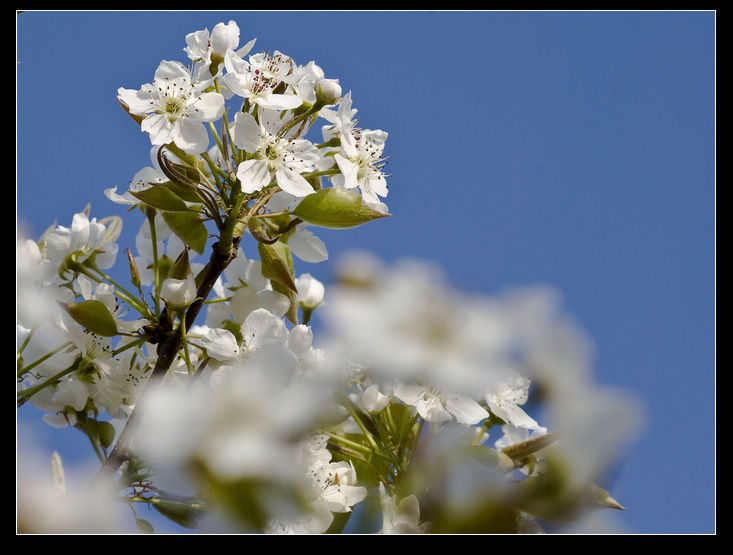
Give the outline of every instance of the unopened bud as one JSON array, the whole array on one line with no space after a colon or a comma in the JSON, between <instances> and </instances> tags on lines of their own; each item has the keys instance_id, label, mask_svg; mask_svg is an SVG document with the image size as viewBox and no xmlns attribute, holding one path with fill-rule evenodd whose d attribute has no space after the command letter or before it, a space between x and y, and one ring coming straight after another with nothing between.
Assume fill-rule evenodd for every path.
<instances>
[{"instance_id":1,"label":"unopened bud","mask_svg":"<svg viewBox=\"0 0 733 555\"><path fill-rule=\"evenodd\" d=\"M321 282L308 273L300 275L295 282L299 293L297 299L300 305L305 308L314 309L323 303L325 288Z\"/></svg>"},{"instance_id":2,"label":"unopened bud","mask_svg":"<svg viewBox=\"0 0 733 555\"><path fill-rule=\"evenodd\" d=\"M180 309L185 308L191 304L197 297L197 292L194 277L190 275L185 279L179 279L169 278L165 280L161 286L160 296L164 299L167 304L176 309Z\"/></svg>"},{"instance_id":3,"label":"unopened bud","mask_svg":"<svg viewBox=\"0 0 733 555\"><path fill-rule=\"evenodd\" d=\"M318 101L324 105L331 105L336 103L341 98L342 90L337 79L330 79L322 78L316 84L316 96Z\"/></svg>"}]
</instances>

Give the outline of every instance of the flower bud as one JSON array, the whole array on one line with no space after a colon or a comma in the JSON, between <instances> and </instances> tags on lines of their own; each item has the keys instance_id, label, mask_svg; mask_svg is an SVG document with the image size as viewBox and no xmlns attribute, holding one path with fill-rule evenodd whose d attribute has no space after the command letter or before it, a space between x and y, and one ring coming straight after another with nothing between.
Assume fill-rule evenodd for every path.
<instances>
[{"instance_id":1,"label":"flower bud","mask_svg":"<svg viewBox=\"0 0 733 555\"><path fill-rule=\"evenodd\" d=\"M305 308L313 309L320 305L323 301L325 290L323 284L311 275L306 273L299 276L296 281L296 287L298 291L297 299L300 305Z\"/></svg>"},{"instance_id":2,"label":"flower bud","mask_svg":"<svg viewBox=\"0 0 733 555\"><path fill-rule=\"evenodd\" d=\"M184 308L191 304L197 297L197 291L193 275L189 274L186 279L179 279L169 278L165 280L161 286L160 296L164 299L167 304L175 308Z\"/></svg>"},{"instance_id":3,"label":"flower bud","mask_svg":"<svg viewBox=\"0 0 733 555\"><path fill-rule=\"evenodd\" d=\"M337 79L331 79L321 78L316 84L316 96L318 101L324 105L333 105L341 98L342 90Z\"/></svg>"}]
</instances>

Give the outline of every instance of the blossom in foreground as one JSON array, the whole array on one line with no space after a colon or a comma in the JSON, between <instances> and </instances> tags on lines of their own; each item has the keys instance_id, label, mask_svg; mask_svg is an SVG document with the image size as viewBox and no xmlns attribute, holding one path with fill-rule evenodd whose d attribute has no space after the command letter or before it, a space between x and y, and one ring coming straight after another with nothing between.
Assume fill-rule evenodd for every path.
<instances>
[{"instance_id":1,"label":"blossom in foreground","mask_svg":"<svg viewBox=\"0 0 733 555\"><path fill-rule=\"evenodd\" d=\"M415 495L410 495L399 500L395 497L387 494L383 484L380 483L379 487L380 495L380 501L382 512L382 527L380 531L381 534L401 534L424 533L424 528L420 522L420 512L419 501Z\"/></svg>"},{"instance_id":2,"label":"blossom in foreground","mask_svg":"<svg viewBox=\"0 0 733 555\"><path fill-rule=\"evenodd\" d=\"M134 527L131 522L129 509L123 504L116 501L114 484L103 482L90 485L87 478L88 469L63 468L59 455L54 452L50 458L33 448L27 447L19 454L17 500L17 518L18 534L101 534L134 533Z\"/></svg>"},{"instance_id":3,"label":"blossom in foreground","mask_svg":"<svg viewBox=\"0 0 733 555\"><path fill-rule=\"evenodd\" d=\"M353 465L343 461L331 462L331 453L326 447L328 434L319 434L306 439L301 446L301 457L308 476L311 482L311 498L306 513L288 521L274 520L270 521L266 529L267 533L322 533L327 530L333 519L332 512L342 513L351 511L354 505L364 500L367 494L367 488L357 485L357 477Z\"/></svg>"},{"instance_id":4,"label":"blossom in foreground","mask_svg":"<svg viewBox=\"0 0 733 555\"><path fill-rule=\"evenodd\" d=\"M419 414L428 422L437 424L455 419L459 423L471 425L477 424L489 416L488 412L473 399L467 395L444 393L431 386L412 383L399 383L394 390L394 395L405 403L416 407Z\"/></svg>"},{"instance_id":5,"label":"blossom in foreground","mask_svg":"<svg viewBox=\"0 0 733 555\"><path fill-rule=\"evenodd\" d=\"M152 84L145 84L138 90L118 88L118 97L127 107L131 115L145 116L141 124L141 130L149 134L152 145L163 145L173 142L186 153L199 154L207 149L209 141L208 131L203 123L215 121L222 117L224 110L224 98L220 93L204 91L211 84L205 81L194 83L187 69L180 62L163 60L157 69Z\"/></svg>"}]
</instances>

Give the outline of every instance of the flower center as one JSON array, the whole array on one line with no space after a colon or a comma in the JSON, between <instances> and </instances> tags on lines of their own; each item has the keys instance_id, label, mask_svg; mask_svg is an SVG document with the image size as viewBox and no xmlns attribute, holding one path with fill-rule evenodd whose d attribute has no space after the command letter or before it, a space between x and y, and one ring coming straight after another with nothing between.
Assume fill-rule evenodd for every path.
<instances>
[{"instance_id":1,"label":"flower center","mask_svg":"<svg viewBox=\"0 0 733 555\"><path fill-rule=\"evenodd\" d=\"M159 81L155 81L154 84L158 93L159 97L158 113L167 115L168 119L172 122L187 115L186 107L190 91L190 85L183 80L170 80L166 79Z\"/></svg>"}]
</instances>

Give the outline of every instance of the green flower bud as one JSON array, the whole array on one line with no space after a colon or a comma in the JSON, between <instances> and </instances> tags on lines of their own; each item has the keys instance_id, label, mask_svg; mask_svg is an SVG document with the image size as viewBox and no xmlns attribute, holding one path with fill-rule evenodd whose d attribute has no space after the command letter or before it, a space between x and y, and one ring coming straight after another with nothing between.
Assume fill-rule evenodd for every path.
<instances>
[{"instance_id":1,"label":"green flower bud","mask_svg":"<svg viewBox=\"0 0 733 555\"><path fill-rule=\"evenodd\" d=\"M342 89L337 79L324 79L319 80L316 84L315 90L318 103L325 105L332 105L338 102L342 94Z\"/></svg>"}]
</instances>

